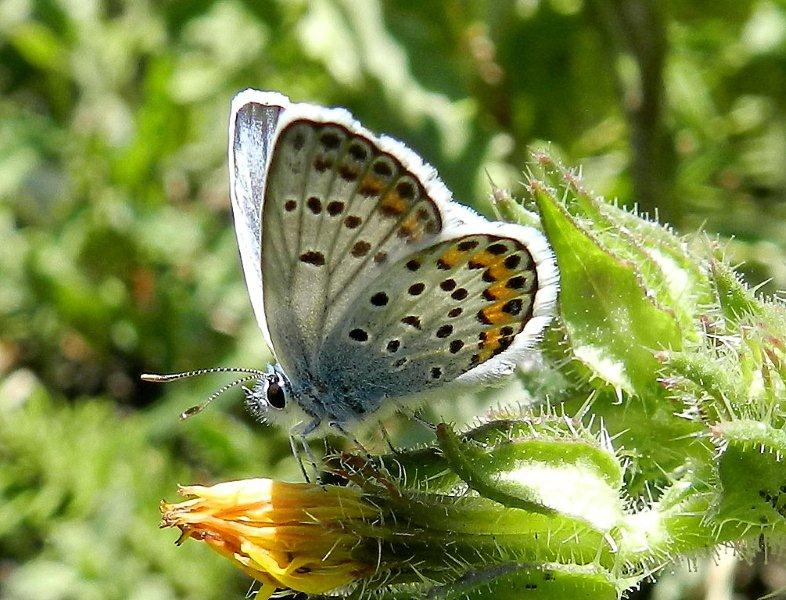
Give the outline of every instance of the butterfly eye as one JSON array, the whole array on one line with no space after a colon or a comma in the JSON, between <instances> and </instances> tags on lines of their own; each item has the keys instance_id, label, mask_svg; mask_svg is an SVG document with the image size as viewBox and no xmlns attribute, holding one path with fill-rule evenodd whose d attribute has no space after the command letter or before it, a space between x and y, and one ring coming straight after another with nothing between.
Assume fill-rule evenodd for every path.
<instances>
[{"instance_id":1,"label":"butterfly eye","mask_svg":"<svg viewBox=\"0 0 786 600\"><path fill-rule=\"evenodd\" d=\"M281 386L277 383L273 383L268 386L266 394L268 404L272 407L279 410L285 408L286 400L284 392Z\"/></svg>"}]
</instances>

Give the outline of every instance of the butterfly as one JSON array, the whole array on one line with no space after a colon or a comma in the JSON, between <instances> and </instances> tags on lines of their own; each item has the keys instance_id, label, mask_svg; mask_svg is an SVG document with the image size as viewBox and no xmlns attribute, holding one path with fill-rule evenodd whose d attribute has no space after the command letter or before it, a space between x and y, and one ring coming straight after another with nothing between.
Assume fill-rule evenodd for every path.
<instances>
[{"instance_id":1,"label":"butterfly","mask_svg":"<svg viewBox=\"0 0 786 600\"><path fill-rule=\"evenodd\" d=\"M545 237L536 229L515 224L491 222L455 201L432 167L401 142L369 132L345 110L292 102L282 94L246 89L232 101L229 129L229 172L232 209L242 265L254 313L276 363L264 371L249 370L255 383L247 392L247 405L258 418L279 424L301 439L333 430L349 435L363 424L375 423L399 409L439 397L448 397L458 388L493 382L511 374L551 320L558 291L558 270Z\"/></svg>"}]
</instances>

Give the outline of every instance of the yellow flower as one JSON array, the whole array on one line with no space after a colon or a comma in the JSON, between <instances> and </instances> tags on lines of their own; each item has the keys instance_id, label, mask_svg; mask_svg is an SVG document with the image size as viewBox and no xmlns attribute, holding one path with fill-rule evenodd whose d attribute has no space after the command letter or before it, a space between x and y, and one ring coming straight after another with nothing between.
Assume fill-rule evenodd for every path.
<instances>
[{"instance_id":1,"label":"yellow flower","mask_svg":"<svg viewBox=\"0 0 786 600\"><path fill-rule=\"evenodd\" d=\"M205 541L211 548L229 559L246 573L263 584L257 598L266 599L278 588L287 588L312 594L324 593L374 573L376 562L368 563L359 560L351 553L362 539L347 526L350 522L367 521L379 516L379 510L363 501L359 491L351 488L300 483L288 483L261 478L221 483L210 487L196 486L181 487L180 492L193 498L177 504L161 503L162 527L178 527L183 533L178 543L189 537Z\"/></svg>"}]
</instances>

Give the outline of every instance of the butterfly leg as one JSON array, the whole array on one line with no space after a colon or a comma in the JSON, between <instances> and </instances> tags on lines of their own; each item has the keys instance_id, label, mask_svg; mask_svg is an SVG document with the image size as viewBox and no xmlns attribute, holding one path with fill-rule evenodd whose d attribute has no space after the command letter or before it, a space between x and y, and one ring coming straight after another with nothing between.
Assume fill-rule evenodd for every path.
<instances>
[{"instance_id":1,"label":"butterfly leg","mask_svg":"<svg viewBox=\"0 0 786 600\"><path fill-rule=\"evenodd\" d=\"M360 463L359 469L357 462L352 461L352 455L347 455L351 464L354 462L354 468L358 475L371 478L375 483L383 485L393 495L400 495L395 485L394 480L381 456L375 459L359 440L338 422L331 422L330 426L334 428L347 438L353 442L356 446L364 455L365 464ZM394 453L398 452L393 448ZM384 435L387 437L387 431ZM379 424L382 427L381 421Z\"/></svg>"},{"instance_id":2,"label":"butterfly leg","mask_svg":"<svg viewBox=\"0 0 786 600\"><path fill-rule=\"evenodd\" d=\"M311 482L312 478L308 474L303 458L304 454L310 465L315 479L319 480L319 472L316 459L307 441L307 436L319 427L321 421L315 418L306 424L301 423L292 428L289 433L290 447L293 455L297 460L302 474L306 482Z\"/></svg>"},{"instance_id":3,"label":"butterfly leg","mask_svg":"<svg viewBox=\"0 0 786 600\"><path fill-rule=\"evenodd\" d=\"M306 470L301 453L298 448L295 438L295 436L291 434L289 438L291 450L293 455L296 459L300 468L302 474L306 483L310 483L311 481Z\"/></svg>"},{"instance_id":4,"label":"butterfly leg","mask_svg":"<svg viewBox=\"0 0 786 600\"><path fill-rule=\"evenodd\" d=\"M392 454L397 454L399 453L392 442L391 438L387 430L382 422L380 420L379 425L382 436L384 440Z\"/></svg>"},{"instance_id":5,"label":"butterfly leg","mask_svg":"<svg viewBox=\"0 0 786 600\"><path fill-rule=\"evenodd\" d=\"M330 422L330 426L340 432L344 436L355 444L356 447L364 454L366 459L370 461L373 459L370 453L360 441L351 433L338 422L333 421Z\"/></svg>"},{"instance_id":6,"label":"butterfly leg","mask_svg":"<svg viewBox=\"0 0 786 600\"><path fill-rule=\"evenodd\" d=\"M320 475L320 471L317 465L317 462L312 450L304 434L300 437L300 441L304 452L308 459L313 472L315 481L319 481Z\"/></svg>"}]
</instances>

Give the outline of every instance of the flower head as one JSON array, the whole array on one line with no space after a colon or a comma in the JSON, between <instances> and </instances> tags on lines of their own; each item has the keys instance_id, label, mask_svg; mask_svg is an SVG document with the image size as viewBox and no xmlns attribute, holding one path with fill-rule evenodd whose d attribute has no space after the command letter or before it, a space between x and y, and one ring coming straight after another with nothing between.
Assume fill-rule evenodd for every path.
<instances>
[{"instance_id":1,"label":"flower head","mask_svg":"<svg viewBox=\"0 0 786 600\"><path fill-rule=\"evenodd\" d=\"M189 486L180 488L181 493L192 498L177 504L162 503L162 527L178 527L183 532L179 542L190 537L204 541L215 551L231 560L239 568L262 583L259 598L268 598L278 588L287 588L312 594L322 593L348 584L374 572L375 566L357 559L352 552L360 541L360 537L345 526L350 522L371 519L378 515L378 510L362 500L359 491L351 488L300 483L289 483L260 478L222 483L212 486Z\"/></svg>"}]
</instances>

